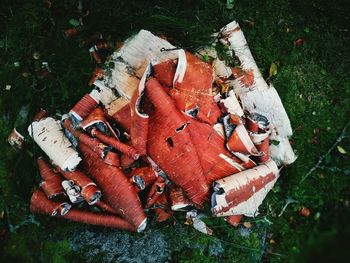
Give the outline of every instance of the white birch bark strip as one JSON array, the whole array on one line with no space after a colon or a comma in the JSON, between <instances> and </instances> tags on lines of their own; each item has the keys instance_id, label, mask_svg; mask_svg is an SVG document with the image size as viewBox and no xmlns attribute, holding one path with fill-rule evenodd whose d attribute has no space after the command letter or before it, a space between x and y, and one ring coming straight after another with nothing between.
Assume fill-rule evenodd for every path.
<instances>
[{"instance_id":1,"label":"white birch bark strip","mask_svg":"<svg viewBox=\"0 0 350 263\"><path fill-rule=\"evenodd\" d=\"M278 94L276 90L272 85L268 86L260 72L251 53L244 35L237 22L233 21L221 29L221 37L220 42L228 46L228 48L234 52L241 62L241 66L244 71L252 71L254 76L254 83L249 87L242 85L238 80L234 81L235 93L239 96L243 109L251 113L258 113L267 117L271 125L271 139L282 141L286 144L288 144L287 137L292 135L292 129L289 119ZM285 147L280 147L271 151L272 153L271 157L279 164L289 164L295 161L296 157L293 151L290 151L290 145Z\"/></svg>"},{"instance_id":2,"label":"white birch bark strip","mask_svg":"<svg viewBox=\"0 0 350 263\"><path fill-rule=\"evenodd\" d=\"M132 95L137 88L139 81L143 74L148 64L153 60L158 62L162 62L170 59L174 59L178 57L178 53L177 50L171 51L160 51L163 49L174 49L175 47L165 40L160 38L145 30L141 30L138 34L126 40L123 47L119 51L114 53L112 61L114 62L115 66L110 77L106 77L106 82L108 86L117 90L120 95L130 100Z\"/></svg>"},{"instance_id":3,"label":"white birch bark strip","mask_svg":"<svg viewBox=\"0 0 350 263\"><path fill-rule=\"evenodd\" d=\"M239 215L243 214L251 217L256 215L258 208L261 204L269 191L271 190L278 178L279 174L278 167L274 161L270 160L264 164L218 180L214 184L214 192L212 196L212 208L215 216L222 216Z\"/></svg>"},{"instance_id":4,"label":"white birch bark strip","mask_svg":"<svg viewBox=\"0 0 350 263\"><path fill-rule=\"evenodd\" d=\"M39 146L48 156L52 160L54 164L58 166L63 170L67 171L67 170L71 171L74 170L81 160L79 156L77 151L72 148L72 145L68 139L64 134L58 121L50 117L33 122L28 128L28 132L33 139Z\"/></svg>"}]
</instances>

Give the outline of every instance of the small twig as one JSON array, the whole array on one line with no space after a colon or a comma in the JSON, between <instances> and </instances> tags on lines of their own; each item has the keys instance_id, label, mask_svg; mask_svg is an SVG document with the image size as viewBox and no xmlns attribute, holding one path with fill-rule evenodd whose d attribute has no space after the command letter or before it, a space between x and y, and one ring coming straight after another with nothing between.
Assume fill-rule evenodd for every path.
<instances>
[{"instance_id":1,"label":"small twig","mask_svg":"<svg viewBox=\"0 0 350 263\"><path fill-rule=\"evenodd\" d=\"M287 200L284 206L278 216L279 217L281 217L285 211L288 206L293 203L297 203L298 201L291 198L287 198Z\"/></svg>"},{"instance_id":2,"label":"small twig","mask_svg":"<svg viewBox=\"0 0 350 263\"><path fill-rule=\"evenodd\" d=\"M324 155L320 156L317 163L307 172L301 180L300 182L302 183L303 182L317 169L321 167L321 165L324 160L337 146L346 136L345 133L350 124L350 120L349 120L342 130L341 134L340 135L333 144Z\"/></svg>"}]
</instances>

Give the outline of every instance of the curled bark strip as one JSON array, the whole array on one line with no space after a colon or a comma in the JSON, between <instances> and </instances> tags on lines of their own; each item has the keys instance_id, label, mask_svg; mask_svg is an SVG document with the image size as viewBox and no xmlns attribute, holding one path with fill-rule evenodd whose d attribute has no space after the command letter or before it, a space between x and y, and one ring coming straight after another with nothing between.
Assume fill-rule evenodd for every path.
<instances>
[{"instance_id":1,"label":"curled bark strip","mask_svg":"<svg viewBox=\"0 0 350 263\"><path fill-rule=\"evenodd\" d=\"M62 203L49 200L42 191L38 190L36 190L32 195L30 205L30 210L32 213L47 214L51 216L61 215L62 216L66 214L71 208L71 205L65 202Z\"/></svg>"},{"instance_id":2,"label":"curled bark strip","mask_svg":"<svg viewBox=\"0 0 350 263\"><path fill-rule=\"evenodd\" d=\"M228 94L227 98L223 99L220 100L220 105L221 103L223 110L224 108L224 113L228 113L233 114L239 117L242 117L244 114L243 110L233 90L230 90Z\"/></svg>"},{"instance_id":3,"label":"curled bark strip","mask_svg":"<svg viewBox=\"0 0 350 263\"><path fill-rule=\"evenodd\" d=\"M279 172L277 166L274 161L270 160L264 164L251 169L246 170L234 175L218 180L213 184L214 190L212 197L212 205L214 216L224 216L239 215L254 216L256 213L258 208L269 191L270 191L277 180Z\"/></svg>"},{"instance_id":4,"label":"curled bark strip","mask_svg":"<svg viewBox=\"0 0 350 263\"><path fill-rule=\"evenodd\" d=\"M191 201L198 206L202 206L206 200L209 190L197 152L195 147L191 141L190 135L186 127L179 132L175 131L180 127L187 123L187 121L184 116L176 107L172 99L166 93L162 87L156 79L150 78L146 84L146 91L149 98L155 109L154 115L150 118L147 151L152 160L166 173L170 180L183 189Z\"/></svg>"},{"instance_id":5,"label":"curled bark strip","mask_svg":"<svg viewBox=\"0 0 350 263\"><path fill-rule=\"evenodd\" d=\"M101 192L93 181L86 175L81 171L80 170L70 171L72 172L67 172L60 170L61 174L68 180L70 180L74 182L74 184L79 186L81 190L80 189L81 194L90 206L91 205L97 202L101 197Z\"/></svg>"},{"instance_id":6,"label":"curled bark strip","mask_svg":"<svg viewBox=\"0 0 350 263\"><path fill-rule=\"evenodd\" d=\"M84 130L86 130L90 127L94 125L101 129L102 132L106 133L108 128L107 123L107 121L101 108L97 107L99 108L96 108L84 119L80 125Z\"/></svg>"},{"instance_id":7,"label":"curled bark strip","mask_svg":"<svg viewBox=\"0 0 350 263\"><path fill-rule=\"evenodd\" d=\"M259 156L256 156L254 157L258 163L264 163L268 161L270 157L269 152L269 141L270 143L269 136L262 141L262 142L254 144L259 152Z\"/></svg>"},{"instance_id":8,"label":"curled bark strip","mask_svg":"<svg viewBox=\"0 0 350 263\"><path fill-rule=\"evenodd\" d=\"M244 126L245 125L238 125L233 132L228 140L226 145L228 149L232 152L237 152L249 155L254 155L258 154L258 152L251 139L247 131Z\"/></svg>"},{"instance_id":9,"label":"curled bark strip","mask_svg":"<svg viewBox=\"0 0 350 263\"><path fill-rule=\"evenodd\" d=\"M176 211L188 206L192 204L191 203L185 195L182 189L179 187L172 185L171 184L169 191L169 198L171 202L171 210Z\"/></svg>"},{"instance_id":10,"label":"curled bark strip","mask_svg":"<svg viewBox=\"0 0 350 263\"><path fill-rule=\"evenodd\" d=\"M154 170L152 167L140 167L142 168L137 168L131 171L130 176L132 182L135 183L140 190L144 190L147 187L153 183L154 183L158 176L158 175Z\"/></svg>"},{"instance_id":11,"label":"curled bark strip","mask_svg":"<svg viewBox=\"0 0 350 263\"><path fill-rule=\"evenodd\" d=\"M278 146L271 144L270 149L271 157L278 165L283 164L289 164L294 162L296 157L287 138L292 135L292 130L290 122L276 89L271 85L267 85L256 64L243 33L237 22L233 21L221 29L221 37L220 42L228 46L229 49L233 51L240 61L240 70L234 69L233 73L238 79L234 81L234 91L239 96L243 109L251 113L257 113L265 115L269 121L271 126L271 138L280 142Z\"/></svg>"},{"instance_id":12,"label":"curled bark strip","mask_svg":"<svg viewBox=\"0 0 350 263\"><path fill-rule=\"evenodd\" d=\"M221 112L216 104L212 93L213 71L212 67L208 64L200 60L190 53L179 50L179 54L178 67L175 74L174 81L174 86L169 93L175 101L177 108L184 112L196 108L198 108L197 118L209 124L214 125L219 117L221 116Z\"/></svg>"},{"instance_id":13,"label":"curled bark strip","mask_svg":"<svg viewBox=\"0 0 350 263\"><path fill-rule=\"evenodd\" d=\"M86 94L76 103L70 111L69 114L79 122L86 118L97 106L98 105L98 101L93 97L89 94Z\"/></svg>"},{"instance_id":14,"label":"curled bark strip","mask_svg":"<svg viewBox=\"0 0 350 263\"><path fill-rule=\"evenodd\" d=\"M104 143L111 146L122 153L125 154L135 160L139 158L139 153L132 147L126 144L121 142L116 139L106 135L96 129L92 129L91 132L92 136L96 137L97 138Z\"/></svg>"},{"instance_id":15,"label":"curled bark strip","mask_svg":"<svg viewBox=\"0 0 350 263\"><path fill-rule=\"evenodd\" d=\"M40 147L48 156L51 160L63 170L74 170L81 160L78 154L72 147L72 145L62 131L61 127L57 121L50 117L34 122L28 127L28 131L30 135L34 140Z\"/></svg>"},{"instance_id":16,"label":"curled bark strip","mask_svg":"<svg viewBox=\"0 0 350 263\"><path fill-rule=\"evenodd\" d=\"M84 158L83 161L85 167L88 172L102 189L105 199L111 207L117 211L129 222L136 227L138 231L143 231L146 226L146 216L141 206L141 203L133 186L125 176L121 170L116 167L107 165L97 157L95 153L89 148L82 143L80 149Z\"/></svg>"}]
</instances>

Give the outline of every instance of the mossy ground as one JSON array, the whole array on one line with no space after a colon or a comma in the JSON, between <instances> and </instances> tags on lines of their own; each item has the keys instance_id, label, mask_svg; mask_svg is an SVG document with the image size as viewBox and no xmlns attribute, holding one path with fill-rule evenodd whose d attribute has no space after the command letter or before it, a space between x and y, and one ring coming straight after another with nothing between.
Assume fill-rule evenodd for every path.
<instances>
[{"instance_id":1,"label":"mossy ground","mask_svg":"<svg viewBox=\"0 0 350 263\"><path fill-rule=\"evenodd\" d=\"M302 178L317 161L319 157L328 151L349 119L350 88L349 23L349 4L344 0L334 2L318 0L304 1L270 0L234 1L233 9L227 10L225 1L134 1L91 1L90 14L85 20L83 37L99 30L112 43L122 40L143 28L168 36L174 44L192 50L210 42L210 35L235 18L240 22L250 47L263 74L267 78L271 62L280 61L277 73L271 80L279 93L295 130L292 142L300 157L294 164L284 169L276 186L265 201L261 210L261 223L252 223L266 229L268 238L265 246L261 249L260 240L254 233L245 238L219 219L209 221L215 231L214 238L204 236L188 228L180 238L170 225L153 226L166 234L174 246L172 261L197 262L214 262L219 259L225 262L252 262L256 261L281 262L344 262L349 256L348 244L350 235L350 228L348 224L350 195L349 174L350 165L349 158L350 149L349 136L339 144L348 152L343 155L335 148L325 160L322 169L318 169L302 182ZM14 125L21 108L28 104L29 118L22 122L23 127L38 108L43 107L53 112L65 113L89 89L87 83L93 69L93 62L89 59L88 47L79 47L80 36L65 40L62 36L62 30L70 27L69 20L77 17L76 7L77 1L53 1L49 9L47 1L37 1L1 0L0 11L0 108L1 158L0 173L0 233L7 228L7 234L1 234L1 262L16 261L28 262L47 261L59 262L82 261L81 256L71 251L65 238L80 225L40 216L31 217L28 206L31 193L38 184L39 178L34 168L33 153L39 151L30 144L24 151L15 151L7 145L6 137ZM55 76L51 81L40 82L35 79L34 71L40 61L48 61ZM211 246L218 238L224 245L224 252L217 257L209 252ZM296 212L303 205L311 209L311 216L304 218ZM291 204L282 216L277 217L289 197L298 202ZM202 244L201 248L177 245L175 243L191 243ZM38 61L33 60L32 53L39 50L42 58ZM297 46L292 43L299 38L304 39L304 45ZM11 85L11 90L5 90L5 85ZM255 22L253 26L246 19Z\"/></svg>"}]
</instances>

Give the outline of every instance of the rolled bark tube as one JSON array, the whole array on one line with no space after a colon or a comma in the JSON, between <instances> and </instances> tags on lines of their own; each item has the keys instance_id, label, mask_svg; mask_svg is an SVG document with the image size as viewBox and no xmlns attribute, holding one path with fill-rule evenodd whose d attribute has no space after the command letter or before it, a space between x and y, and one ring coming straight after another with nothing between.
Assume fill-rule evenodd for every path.
<instances>
[{"instance_id":1,"label":"rolled bark tube","mask_svg":"<svg viewBox=\"0 0 350 263\"><path fill-rule=\"evenodd\" d=\"M46 180L50 178L55 177L58 175L58 172L53 169L42 157L40 157L37 159L37 163L39 171L39 172L43 180Z\"/></svg>"},{"instance_id":2,"label":"rolled bark tube","mask_svg":"<svg viewBox=\"0 0 350 263\"><path fill-rule=\"evenodd\" d=\"M95 153L89 148L86 145L82 144L80 149L84 158L83 161L85 167L87 171L99 186L103 192L106 202L119 213L129 222L136 227L137 231L140 232L144 230L146 226L146 216L142 208L141 203L133 186L126 177L121 170L116 167L107 165L97 157Z\"/></svg>"},{"instance_id":3,"label":"rolled bark tube","mask_svg":"<svg viewBox=\"0 0 350 263\"><path fill-rule=\"evenodd\" d=\"M134 148L126 144L121 142L116 139L106 135L96 129L93 129L91 132L92 136L93 136L97 138L104 143L111 146L117 150L121 152L134 159L134 160L138 159L140 155L138 153Z\"/></svg>"},{"instance_id":4,"label":"rolled bark tube","mask_svg":"<svg viewBox=\"0 0 350 263\"><path fill-rule=\"evenodd\" d=\"M81 210L74 208L72 208L68 213L63 216L65 218L76 222L88 224L113 228L135 232L136 230L134 226L124 219L113 215L101 213L96 213L88 211Z\"/></svg>"},{"instance_id":5,"label":"rolled bark tube","mask_svg":"<svg viewBox=\"0 0 350 263\"><path fill-rule=\"evenodd\" d=\"M67 172L60 170L61 174L68 180L72 180L74 184L79 186L81 190L80 192L83 197L87 202L90 206L96 203L101 197L101 192L94 182L86 175L82 172L80 170L70 171L72 172Z\"/></svg>"},{"instance_id":6,"label":"rolled bark tube","mask_svg":"<svg viewBox=\"0 0 350 263\"><path fill-rule=\"evenodd\" d=\"M63 170L74 170L81 160L79 156L77 151L72 148L72 145L64 134L58 122L51 117L47 117L47 118L34 122L28 127L28 131L30 135L34 140L53 162Z\"/></svg>"},{"instance_id":7,"label":"rolled bark tube","mask_svg":"<svg viewBox=\"0 0 350 263\"><path fill-rule=\"evenodd\" d=\"M98 105L98 101L93 97L89 94L86 94L76 103L70 111L69 114L75 118L79 122L86 118L97 106Z\"/></svg>"},{"instance_id":8,"label":"rolled bark tube","mask_svg":"<svg viewBox=\"0 0 350 263\"><path fill-rule=\"evenodd\" d=\"M32 213L47 214L51 216L61 215L62 216L66 214L71 208L71 206L69 203L65 202L62 203L49 200L42 191L38 190L36 190L32 195L30 205L30 210Z\"/></svg>"},{"instance_id":9,"label":"rolled bark tube","mask_svg":"<svg viewBox=\"0 0 350 263\"><path fill-rule=\"evenodd\" d=\"M252 155L252 154L256 155L258 152L251 139L250 138L248 133L243 124L237 126L233 132L228 140L226 145L228 149L232 152L238 152L240 153Z\"/></svg>"},{"instance_id":10,"label":"rolled bark tube","mask_svg":"<svg viewBox=\"0 0 350 263\"><path fill-rule=\"evenodd\" d=\"M176 107L173 101L165 91L156 79L150 78L146 84L146 93L155 108L154 115L150 116L149 131L147 149L149 155L159 166L166 173L170 180L181 187L192 202L200 207L203 205L209 193L209 188L195 147L191 141L190 135L186 128L187 121L182 113Z\"/></svg>"},{"instance_id":11,"label":"rolled bark tube","mask_svg":"<svg viewBox=\"0 0 350 263\"><path fill-rule=\"evenodd\" d=\"M117 216L100 213L95 213L87 211L77 209L73 208L67 203L61 203L52 201L46 198L46 196L40 191L38 190L33 193L31 200L30 209L32 213L47 214L51 216L61 215L62 217L73 221L100 226L115 228L123 230L134 231L137 229L133 226L125 220Z\"/></svg>"},{"instance_id":12,"label":"rolled bark tube","mask_svg":"<svg viewBox=\"0 0 350 263\"><path fill-rule=\"evenodd\" d=\"M65 192L61 184L62 180L57 174L56 176L52 177L41 182L40 185L41 188L49 199L52 199L56 197L61 195L65 195Z\"/></svg>"},{"instance_id":13,"label":"rolled bark tube","mask_svg":"<svg viewBox=\"0 0 350 263\"><path fill-rule=\"evenodd\" d=\"M83 131L75 130L73 127L72 120L68 118L63 120L63 127L66 129L78 140L79 144L84 144L86 145L96 153L97 153L99 157L103 159L106 155L106 154L109 150L109 147L98 140L99 139L92 138L88 135L82 132Z\"/></svg>"},{"instance_id":14,"label":"rolled bark tube","mask_svg":"<svg viewBox=\"0 0 350 263\"><path fill-rule=\"evenodd\" d=\"M245 215L250 217L255 216L258 208L267 194L272 188L278 178L279 172L278 168L274 161L270 160L270 161L251 169L246 170L241 172L216 181L213 185L214 191L212 198L212 209L215 216Z\"/></svg>"}]
</instances>

